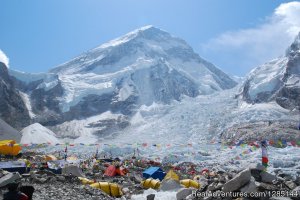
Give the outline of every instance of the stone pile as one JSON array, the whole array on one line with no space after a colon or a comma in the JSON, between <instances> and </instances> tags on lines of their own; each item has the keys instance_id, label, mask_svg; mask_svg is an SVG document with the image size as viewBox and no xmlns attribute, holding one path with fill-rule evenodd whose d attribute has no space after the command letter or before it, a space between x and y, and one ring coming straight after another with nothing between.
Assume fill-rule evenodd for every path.
<instances>
[{"instance_id":1,"label":"stone pile","mask_svg":"<svg viewBox=\"0 0 300 200\"><path fill-rule=\"evenodd\" d=\"M271 174L264 171L261 165L257 165L244 170L239 172L236 171L226 172L223 171L215 172L215 176L207 176L204 178L202 177L199 181L202 187L198 190L192 189L182 189L177 192L177 199L183 200L186 199L214 200L222 199L231 200L229 199L245 200L258 199L265 200L269 199L274 200L278 199L291 200L300 200L300 177L291 177L278 171L277 174ZM248 194L248 197L240 197L234 196L232 195L241 194ZM250 194L253 195L262 195L258 198L249 198ZM224 197L225 194L230 196ZM197 193L198 195L197 199L196 197Z\"/></svg>"},{"instance_id":2,"label":"stone pile","mask_svg":"<svg viewBox=\"0 0 300 200\"><path fill-rule=\"evenodd\" d=\"M80 180L74 176L58 175L46 170L44 171L40 171L32 172L29 174L24 174L21 176L19 175L20 179L18 180L15 179L14 176L9 176L14 173L7 173L0 178L0 183L2 179L6 184L10 182L20 182L20 186L25 186L29 185L34 187L35 190L33 194L33 199L40 200L61 199L66 200L77 199L94 200L98 199L109 200L115 199L102 192L101 190L95 189L89 186L85 186L81 184ZM2 195L5 191L5 188L2 189L0 198L2 199ZM9 181L6 177L10 177Z\"/></svg>"},{"instance_id":3,"label":"stone pile","mask_svg":"<svg viewBox=\"0 0 300 200\"><path fill-rule=\"evenodd\" d=\"M239 193L247 194L263 192L272 196L257 198L251 198L264 200L271 199L281 199L276 197L283 196L285 200L300 200L300 196L292 196L292 194L300 194L300 177L292 177L282 172L278 169L273 174L263 171L262 165L256 165L243 170L224 170L219 166L214 168L210 171L207 170L203 173L199 173L198 169L196 170L197 177L196 181L200 183L200 188L197 190L193 188L185 188L177 181L171 179L162 181L159 191L163 192L168 191L177 191L176 197L180 200L190 199L213 200L220 200L224 199L229 200L233 199L242 200L252 200L244 197L237 198L229 197L225 198L220 194ZM33 199L41 200L60 199L66 200L70 199L79 199L92 200L96 199L109 200L116 199L106 194L99 189L95 189L87 185L82 184L77 176L56 174L46 170L37 170L27 174L19 175L17 174L13 176L9 172L1 173L0 181L7 183L11 180L14 181L18 176L22 186L30 185L34 187ZM142 178L141 175L142 168L136 170L132 169L126 176L120 176L110 177L104 176L102 172L94 173L84 173L87 178L96 182L103 182L116 183L122 188L123 196L119 199L123 200L127 199L131 199L132 195L142 194L145 190L141 185ZM180 169L174 171L182 178L185 177L193 179L195 175L186 173L195 169L190 163L185 163L186 166L179 166ZM148 199L156 199L155 195L149 195ZM198 193L206 196L199 196L195 198ZM214 194L219 194L219 197L211 196ZM167 172L168 168L161 167ZM2 193L5 192L2 188Z\"/></svg>"}]
</instances>

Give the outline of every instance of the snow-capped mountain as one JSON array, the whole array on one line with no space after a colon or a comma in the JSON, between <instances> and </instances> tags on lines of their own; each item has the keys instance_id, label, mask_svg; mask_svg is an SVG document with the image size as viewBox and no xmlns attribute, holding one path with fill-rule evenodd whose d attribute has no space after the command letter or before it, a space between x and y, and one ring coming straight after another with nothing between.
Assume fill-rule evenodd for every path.
<instances>
[{"instance_id":1,"label":"snow-capped mountain","mask_svg":"<svg viewBox=\"0 0 300 200\"><path fill-rule=\"evenodd\" d=\"M66 63L51 70L51 73L58 74L60 83L64 89L64 94L60 102L60 107L63 112L68 111L85 97L91 94L100 96L104 94L113 94L113 101L123 102L129 99L136 101L140 104L150 105L154 102L159 102L168 103L173 99L179 100L181 95L196 96L199 94L209 94L215 91L231 88L237 84L225 74L210 63L200 58L185 41L172 36L168 33L152 26L147 26L129 33L122 37L109 42L89 51Z\"/></svg>"},{"instance_id":2,"label":"snow-capped mountain","mask_svg":"<svg viewBox=\"0 0 300 200\"><path fill-rule=\"evenodd\" d=\"M142 105L149 106L155 103L165 105L180 100L185 96L192 97L209 94L234 87L237 83L218 68L203 59L183 40L152 26L148 26L136 30L82 54L72 60L52 69L49 73L34 75L13 71L9 73L15 77L20 89L27 100L26 105L33 120L54 130L62 137L66 136L74 138L83 136L79 130L74 130L74 124L78 123L82 125L88 134L92 132L97 135L106 135L129 126L131 119ZM104 120L104 116L110 116Z\"/></svg>"},{"instance_id":3,"label":"snow-capped mountain","mask_svg":"<svg viewBox=\"0 0 300 200\"><path fill-rule=\"evenodd\" d=\"M300 110L300 32L295 40L287 50L285 56L275 59L260 66L251 71L243 85L241 89L242 96L245 101L249 103L259 103L266 102L275 101L281 106L288 109L293 110Z\"/></svg>"}]
</instances>

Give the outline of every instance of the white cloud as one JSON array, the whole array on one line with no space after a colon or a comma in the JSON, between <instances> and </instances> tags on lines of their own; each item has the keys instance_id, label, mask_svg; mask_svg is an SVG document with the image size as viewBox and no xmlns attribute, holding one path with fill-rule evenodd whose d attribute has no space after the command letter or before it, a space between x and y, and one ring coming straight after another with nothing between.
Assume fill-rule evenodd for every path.
<instances>
[{"instance_id":1,"label":"white cloud","mask_svg":"<svg viewBox=\"0 0 300 200\"><path fill-rule=\"evenodd\" d=\"M0 62L4 63L8 68L9 66L9 59L0 48Z\"/></svg>"},{"instance_id":2,"label":"white cloud","mask_svg":"<svg viewBox=\"0 0 300 200\"><path fill-rule=\"evenodd\" d=\"M300 2L290 2L288 3L284 3L275 9L272 15L266 18L263 23L256 27L252 28L226 32L209 41L208 43L203 46L203 52L215 54L213 53L239 55L238 59L243 59L241 63L247 63L248 67L263 63L284 54L285 51L295 38L300 30ZM242 65L238 67L246 67Z\"/></svg>"}]
</instances>

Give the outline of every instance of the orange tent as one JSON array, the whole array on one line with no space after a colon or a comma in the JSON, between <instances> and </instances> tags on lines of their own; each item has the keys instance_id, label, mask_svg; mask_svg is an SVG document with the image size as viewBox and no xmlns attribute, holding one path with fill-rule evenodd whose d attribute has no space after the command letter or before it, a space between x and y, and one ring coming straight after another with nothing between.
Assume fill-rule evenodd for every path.
<instances>
[{"instance_id":1,"label":"orange tent","mask_svg":"<svg viewBox=\"0 0 300 200\"><path fill-rule=\"evenodd\" d=\"M44 157L46 161L55 161L58 159L53 155L47 155Z\"/></svg>"},{"instance_id":2,"label":"orange tent","mask_svg":"<svg viewBox=\"0 0 300 200\"><path fill-rule=\"evenodd\" d=\"M110 165L106 170L104 174L105 175L109 176L111 177L116 176L118 175L123 176L125 175L122 169L118 167L118 168L112 165Z\"/></svg>"}]
</instances>

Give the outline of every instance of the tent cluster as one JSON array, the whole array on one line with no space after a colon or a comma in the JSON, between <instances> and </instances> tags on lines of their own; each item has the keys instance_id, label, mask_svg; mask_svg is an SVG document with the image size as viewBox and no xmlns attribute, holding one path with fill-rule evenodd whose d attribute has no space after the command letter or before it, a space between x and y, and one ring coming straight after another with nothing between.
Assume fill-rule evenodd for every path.
<instances>
[{"instance_id":1,"label":"tent cluster","mask_svg":"<svg viewBox=\"0 0 300 200\"><path fill-rule=\"evenodd\" d=\"M155 189L168 190L167 188L171 189L183 187L188 188L192 188L199 189L201 184L197 182L197 177L193 178L196 180L189 179L186 179L180 180L179 175L175 173L171 168L167 174L160 168L158 167L150 167L143 172L143 177L146 179L141 182L142 187L146 189L150 188ZM171 183L170 185L170 181L172 181ZM175 187L174 185L175 182Z\"/></svg>"},{"instance_id":2,"label":"tent cluster","mask_svg":"<svg viewBox=\"0 0 300 200\"><path fill-rule=\"evenodd\" d=\"M153 160L149 159L136 158L135 156L131 158L125 157L122 160L118 159L109 159L104 156L104 158L100 159L96 156L85 159L80 159L75 155L67 156L67 146L64 155L60 155L60 152L53 152L50 154L45 155L34 152L29 156L29 152L25 152L22 159L11 161L13 160L7 160L4 162L0 162L0 166L1 168L11 172L18 172L21 174L27 173L30 171L48 170L56 174L61 174L67 176L77 176L83 185L87 185L93 188L101 190L107 194L114 197L121 197L124 193L121 187L122 182L117 183L114 181L120 177L130 179L132 178L137 179L133 174L140 176L140 180L132 182L132 185L137 185L138 182L144 189L152 188L153 189L166 191L177 188L194 188L199 189L201 186L199 179L207 174L212 177L215 175L210 175L208 169L201 169L200 165L197 166L192 163L181 163L175 166L168 162L164 163L157 162ZM0 141L0 147L3 147L3 155L17 155L22 150L15 142L10 140Z\"/></svg>"}]
</instances>

